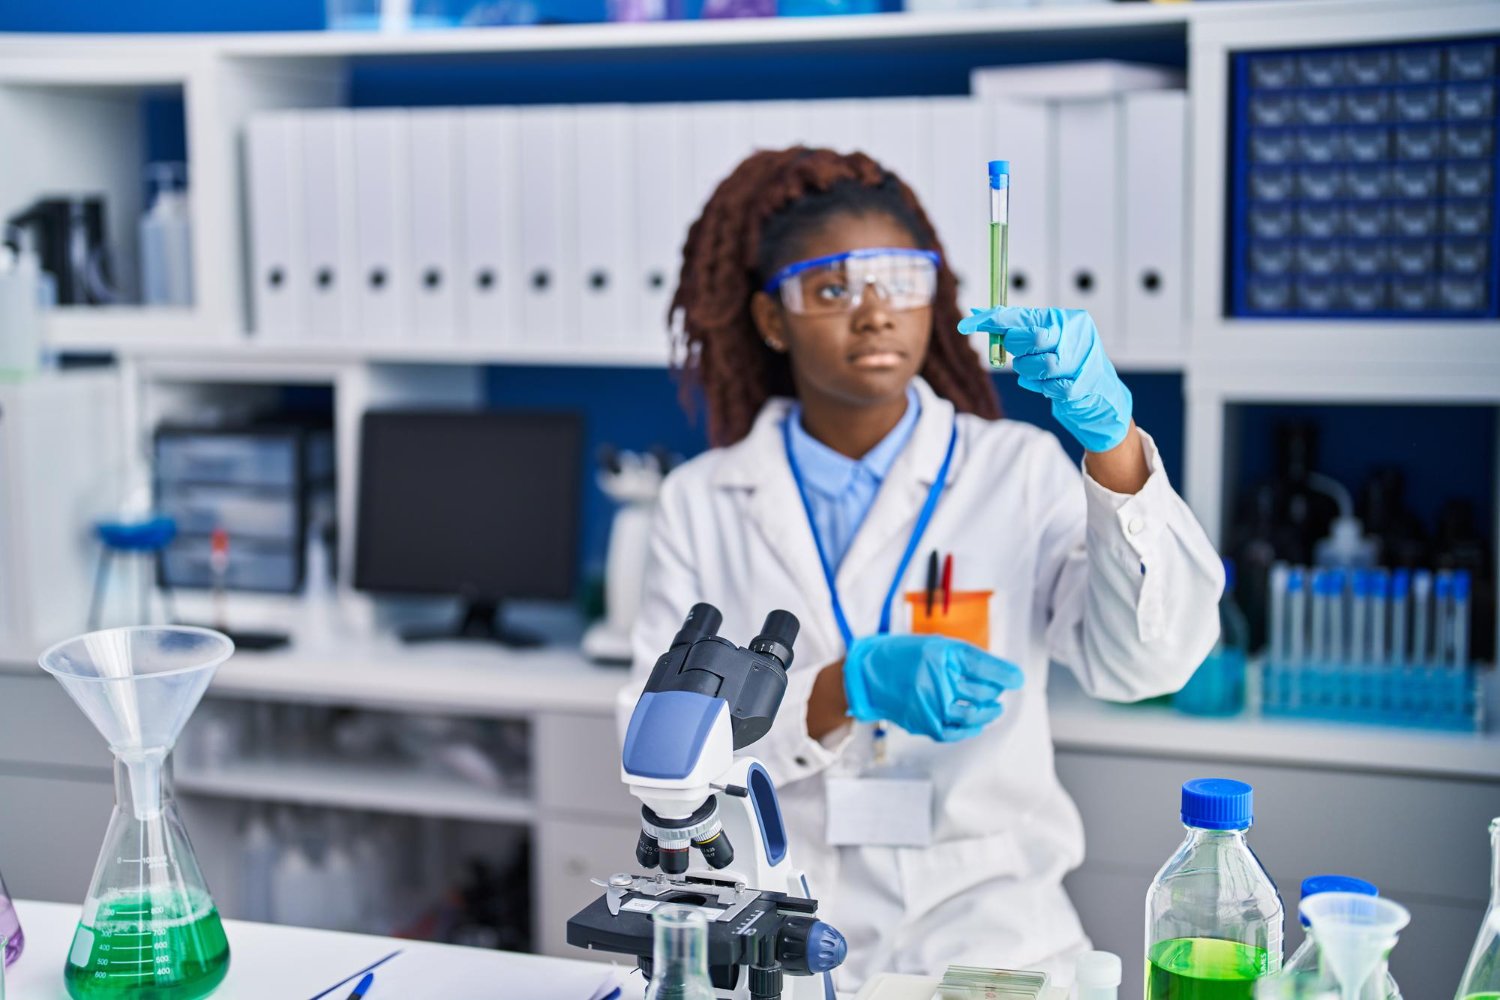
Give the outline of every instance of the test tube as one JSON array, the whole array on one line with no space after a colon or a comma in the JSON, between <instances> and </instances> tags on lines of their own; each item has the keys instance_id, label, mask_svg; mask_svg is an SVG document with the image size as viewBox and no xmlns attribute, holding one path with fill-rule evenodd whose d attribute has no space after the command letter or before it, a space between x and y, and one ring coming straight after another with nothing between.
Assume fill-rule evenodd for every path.
<instances>
[{"instance_id":1,"label":"test tube","mask_svg":"<svg viewBox=\"0 0 1500 1000\"><path fill-rule=\"evenodd\" d=\"M1329 570L1327 586L1328 619L1328 658L1335 665L1341 667L1346 664L1346 617L1345 613L1346 575L1342 570Z\"/></svg>"},{"instance_id":2,"label":"test tube","mask_svg":"<svg viewBox=\"0 0 1500 1000\"><path fill-rule=\"evenodd\" d=\"M1431 570L1418 570L1413 573L1411 598L1413 607L1412 645L1411 660L1415 665L1427 665L1431 656L1431 649L1429 625L1430 621L1430 603L1433 581Z\"/></svg>"},{"instance_id":3,"label":"test tube","mask_svg":"<svg viewBox=\"0 0 1500 1000\"><path fill-rule=\"evenodd\" d=\"M989 243L990 247L990 307L1005 306L1008 302L1008 214L1010 179L1008 160L993 160L988 162L988 177L990 201ZM989 363L993 369L1002 369L1008 366L1009 359L1004 347L1004 335L992 332L989 336Z\"/></svg>"},{"instance_id":4,"label":"test tube","mask_svg":"<svg viewBox=\"0 0 1500 1000\"><path fill-rule=\"evenodd\" d=\"M1461 570L1454 573L1453 584L1453 666L1461 670L1469 668L1470 591L1471 587L1471 578L1469 572Z\"/></svg>"},{"instance_id":5,"label":"test tube","mask_svg":"<svg viewBox=\"0 0 1500 1000\"><path fill-rule=\"evenodd\" d=\"M1300 667L1304 661L1306 633L1306 612L1307 602L1305 570L1300 566L1291 568L1287 575L1287 658L1289 663Z\"/></svg>"},{"instance_id":6,"label":"test tube","mask_svg":"<svg viewBox=\"0 0 1500 1000\"><path fill-rule=\"evenodd\" d=\"M1319 570L1314 573L1312 592L1312 621L1309 659L1314 663L1326 663L1329 653L1328 633L1330 570Z\"/></svg>"},{"instance_id":7,"label":"test tube","mask_svg":"<svg viewBox=\"0 0 1500 1000\"><path fill-rule=\"evenodd\" d=\"M1408 634L1408 608L1411 583L1411 572L1406 569L1397 569L1392 576L1391 609L1391 656L1393 664L1403 664L1408 662L1407 638Z\"/></svg>"},{"instance_id":8,"label":"test tube","mask_svg":"<svg viewBox=\"0 0 1500 1000\"><path fill-rule=\"evenodd\" d=\"M1348 658L1350 663L1363 666L1367 661L1369 632L1369 609L1372 572L1368 570L1360 569L1352 573L1352 600L1349 637L1350 636Z\"/></svg>"},{"instance_id":9,"label":"test tube","mask_svg":"<svg viewBox=\"0 0 1500 1000\"><path fill-rule=\"evenodd\" d=\"M1384 569L1378 569L1371 572L1371 633L1370 662L1381 665L1387 661L1387 620L1390 590L1390 573Z\"/></svg>"},{"instance_id":10,"label":"test tube","mask_svg":"<svg viewBox=\"0 0 1500 1000\"><path fill-rule=\"evenodd\" d=\"M1450 663L1451 645L1453 582L1452 572L1444 570L1436 573L1434 591L1433 624L1433 650L1432 660L1435 666L1445 666Z\"/></svg>"},{"instance_id":11,"label":"test tube","mask_svg":"<svg viewBox=\"0 0 1500 1000\"><path fill-rule=\"evenodd\" d=\"M1290 567L1284 562L1278 561L1272 564L1269 577L1270 609L1268 660L1271 664L1280 665L1286 662L1287 648L1286 637L1286 603L1290 572Z\"/></svg>"}]
</instances>

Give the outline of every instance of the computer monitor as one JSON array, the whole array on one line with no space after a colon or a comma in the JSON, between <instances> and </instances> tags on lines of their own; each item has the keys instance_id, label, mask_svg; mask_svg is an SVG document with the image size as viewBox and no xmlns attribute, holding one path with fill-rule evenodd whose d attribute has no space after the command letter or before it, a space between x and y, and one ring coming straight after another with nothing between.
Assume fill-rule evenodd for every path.
<instances>
[{"instance_id":1,"label":"computer monitor","mask_svg":"<svg viewBox=\"0 0 1500 1000\"><path fill-rule=\"evenodd\" d=\"M365 414L362 427L354 584L357 589L374 593L456 595L464 601L463 618L452 628L405 633L407 640L465 637L489 639L512 645L535 645L538 639L504 629L500 613L502 601L512 598L562 599L574 596L583 436L582 417L568 413L428 411L376 411Z\"/></svg>"}]
</instances>

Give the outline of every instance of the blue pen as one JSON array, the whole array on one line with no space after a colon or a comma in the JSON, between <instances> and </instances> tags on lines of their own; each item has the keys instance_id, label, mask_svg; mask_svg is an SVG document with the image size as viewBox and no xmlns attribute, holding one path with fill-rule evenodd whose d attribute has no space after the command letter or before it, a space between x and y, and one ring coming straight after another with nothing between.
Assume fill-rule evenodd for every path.
<instances>
[{"instance_id":1,"label":"blue pen","mask_svg":"<svg viewBox=\"0 0 1500 1000\"><path fill-rule=\"evenodd\" d=\"M365 974L348 998L348 1000L361 1000L363 999L373 983L374 972Z\"/></svg>"}]
</instances>

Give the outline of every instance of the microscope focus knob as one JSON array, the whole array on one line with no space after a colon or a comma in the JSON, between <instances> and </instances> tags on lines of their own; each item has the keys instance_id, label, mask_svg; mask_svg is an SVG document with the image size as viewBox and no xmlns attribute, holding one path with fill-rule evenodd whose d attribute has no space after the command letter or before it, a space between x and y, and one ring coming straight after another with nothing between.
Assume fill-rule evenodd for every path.
<instances>
[{"instance_id":1,"label":"microscope focus knob","mask_svg":"<svg viewBox=\"0 0 1500 1000\"><path fill-rule=\"evenodd\" d=\"M780 936L778 957L786 969L794 974L815 975L830 971L842 964L847 955L847 941L836 928L814 918L800 915L786 918Z\"/></svg>"}]
</instances>

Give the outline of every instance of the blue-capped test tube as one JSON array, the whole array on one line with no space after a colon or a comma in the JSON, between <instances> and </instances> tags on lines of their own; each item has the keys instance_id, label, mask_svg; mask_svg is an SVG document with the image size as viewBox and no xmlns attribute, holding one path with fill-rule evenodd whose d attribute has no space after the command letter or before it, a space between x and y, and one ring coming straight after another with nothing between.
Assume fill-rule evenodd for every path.
<instances>
[{"instance_id":1,"label":"blue-capped test tube","mask_svg":"<svg viewBox=\"0 0 1500 1000\"><path fill-rule=\"evenodd\" d=\"M1276 561L1270 568L1268 584L1270 602L1269 615L1270 619L1268 633L1268 659L1271 664L1280 665L1285 664L1287 651L1286 640L1286 611L1288 580L1291 568L1284 562Z\"/></svg>"},{"instance_id":2,"label":"blue-capped test tube","mask_svg":"<svg viewBox=\"0 0 1500 1000\"><path fill-rule=\"evenodd\" d=\"M1453 585L1453 665L1459 669L1467 669L1469 665L1470 596L1471 578L1468 571L1461 570L1454 572Z\"/></svg>"},{"instance_id":3,"label":"blue-capped test tube","mask_svg":"<svg viewBox=\"0 0 1500 1000\"><path fill-rule=\"evenodd\" d=\"M1329 628L1331 571L1327 570L1314 571L1312 589L1312 620L1309 658L1311 662L1318 664L1326 663L1330 655Z\"/></svg>"},{"instance_id":4,"label":"blue-capped test tube","mask_svg":"<svg viewBox=\"0 0 1500 1000\"><path fill-rule=\"evenodd\" d=\"M1450 571L1443 570L1435 573L1433 617L1433 632L1434 636L1432 662L1437 666L1446 666L1451 664L1452 642L1452 619L1453 577Z\"/></svg>"},{"instance_id":5,"label":"blue-capped test tube","mask_svg":"<svg viewBox=\"0 0 1500 1000\"><path fill-rule=\"evenodd\" d=\"M1403 568L1395 571L1392 575L1391 598L1391 659L1394 664L1404 664L1408 662L1408 609L1411 585L1411 572Z\"/></svg>"},{"instance_id":6,"label":"blue-capped test tube","mask_svg":"<svg viewBox=\"0 0 1500 1000\"><path fill-rule=\"evenodd\" d=\"M1348 658L1349 662L1363 666L1368 660L1369 628L1369 608L1372 579L1372 572L1363 568L1352 572L1352 599L1350 620Z\"/></svg>"},{"instance_id":7,"label":"blue-capped test tube","mask_svg":"<svg viewBox=\"0 0 1500 1000\"><path fill-rule=\"evenodd\" d=\"M1334 664L1340 666L1345 665L1347 652L1345 603L1346 591L1346 574L1341 570L1328 570L1326 593L1328 609L1328 659Z\"/></svg>"},{"instance_id":8,"label":"blue-capped test tube","mask_svg":"<svg viewBox=\"0 0 1500 1000\"><path fill-rule=\"evenodd\" d=\"M1377 664L1387 663L1387 622L1391 581L1389 572L1383 568L1371 571L1370 580L1370 609L1371 627L1370 662Z\"/></svg>"},{"instance_id":9,"label":"blue-capped test tube","mask_svg":"<svg viewBox=\"0 0 1500 1000\"><path fill-rule=\"evenodd\" d=\"M1008 212L1010 189L1010 169L1008 160L993 160L988 162L988 179L990 202L990 223L989 228L990 250L990 304L992 308L1007 305L1009 280L1008 267ZM1008 366L1009 358L1004 346L1003 333L990 333L989 338L989 363L993 369L1002 369Z\"/></svg>"},{"instance_id":10,"label":"blue-capped test tube","mask_svg":"<svg viewBox=\"0 0 1500 1000\"><path fill-rule=\"evenodd\" d=\"M1287 575L1287 630L1286 637L1287 663L1300 667L1304 663L1305 652L1307 612L1306 573L1302 567L1296 566L1290 569Z\"/></svg>"},{"instance_id":11,"label":"blue-capped test tube","mask_svg":"<svg viewBox=\"0 0 1500 1000\"><path fill-rule=\"evenodd\" d=\"M1413 609L1412 643L1411 662L1417 665L1426 665L1431 662L1430 606L1433 584L1432 572L1428 570L1418 570L1413 573L1411 598Z\"/></svg>"}]
</instances>

